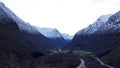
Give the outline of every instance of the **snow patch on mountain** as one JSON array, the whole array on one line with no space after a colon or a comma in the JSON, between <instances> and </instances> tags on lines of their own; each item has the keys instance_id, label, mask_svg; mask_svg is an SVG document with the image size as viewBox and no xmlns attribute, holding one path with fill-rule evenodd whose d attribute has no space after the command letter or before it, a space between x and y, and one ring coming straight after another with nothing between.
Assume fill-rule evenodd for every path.
<instances>
[{"instance_id":1,"label":"snow patch on mountain","mask_svg":"<svg viewBox=\"0 0 120 68\"><path fill-rule=\"evenodd\" d=\"M64 33L62 35L65 40L72 40L73 38L74 37L68 34Z\"/></svg>"},{"instance_id":2,"label":"snow patch on mountain","mask_svg":"<svg viewBox=\"0 0 120 68\"><path fill-rule=\"evenodd\" d=\"M54 38L52 39L57 38L63 38L61 34L57 29L53 28L42 28L36 27L36 28L40 33L49 38Z\"/></svg>"},{"instance_id":3,"label":"snow patch on mountain","mask_svg":"<svg viewBox=\"0 0 120 68\"><path fill-rule=\"evenodd\" d=\"M23 30L33 33L35 33L37 30L30 25L30 24L25 22L17 16L8 8L1 2L0 3L0 20L4 18L8 18L8 17L15 21L16 22L18 26L21 31Z\"/></svg>"},{"instance_id":4,"label":"snow patch on mountain","mask_svg":"<svg viewBox=\"0 0 120 68\"><path fill-rule=\"evenodd\" d=\"M113 14L106 14L108 15L103 15L99 17L97 21L107 22L108 20Z\"/></svg>"},{"instance_id":5,"label":"snow patch on mountain","mask_svg":"<svg viewBox=\"0 0 120 68\"><path fill-rule=\"evenodd\" d=\"M99 33L100 32L104 32L102 33L107 32L120 32L120 11L118 11L118 12L112 15L105 24L101 26L97 32Z\"/></svg>"},{"instance_id":6,"label":"snow patch on mountain","mask_svg":"<svg viewBox=\"0 0 120 68\"><path fill-rule=\"evenodd\" d=\"M91 34L97 31L99 27L100 27L105 24L112 15L113 14L109 14L107 15L103 15L98 18L97 21L92 24L91 24L86 28L83 29L76 33L78 34L75 35L84 34Z\"/></svg>"}]
</instances>

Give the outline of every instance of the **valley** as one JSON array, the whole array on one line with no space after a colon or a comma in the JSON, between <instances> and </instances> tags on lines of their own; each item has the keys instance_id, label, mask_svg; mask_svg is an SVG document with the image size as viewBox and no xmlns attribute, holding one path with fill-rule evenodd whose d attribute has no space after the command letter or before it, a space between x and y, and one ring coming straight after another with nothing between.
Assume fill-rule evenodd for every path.
<instances>
[{"instance_id":1,"label":"valley","mask_svg":"<svg viewBox=\"0 0 120 68\"><path fill-rule=\"evenodd\" d=\"M25 22L17 16L7 7L1 2L0 3L0 68L97 68L120 68L120 20L120 11L114 14L103 15L99 18L92 24L91 24L87 27L77 32L74 36L70 36L69 34L64 34L59 32L57 29L53 28L43 28L31 25L31 24Z\"/></svg>"}]
</instances>

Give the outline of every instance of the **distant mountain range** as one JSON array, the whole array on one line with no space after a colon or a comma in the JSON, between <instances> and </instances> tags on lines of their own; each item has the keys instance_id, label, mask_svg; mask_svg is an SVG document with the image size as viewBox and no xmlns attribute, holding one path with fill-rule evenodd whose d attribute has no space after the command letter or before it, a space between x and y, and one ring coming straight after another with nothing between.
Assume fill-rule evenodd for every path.
<instances>
[{"instance_id":1,"label":"distant mountain range","mask_svg":"<svg viewBox=\"0 0 120 68\"><path fill-rule=\"evenodd\" d=\"M55 39L56 38L64 38L66 40L72 40L73 36L71 36L65 33L63 34L60 33L57 29L53 28L44 28L36 27L36 28L40 33L49 38Z\"/></svg>"},{"instance_id":2,"label":"distant mountain range","mask_svg":"<svg viewBox=\"0 0 120 68\"><path fill-rule=\"evenodd\" d=\"M67 34L61 34L57 29L53 28L43 28L35 27L41 34L48 38L54 43L57 45L59 45L59 47L63 47L63 46L68 44L72 39L72 36L71 36Z\"/></svg>"}]
</instances>

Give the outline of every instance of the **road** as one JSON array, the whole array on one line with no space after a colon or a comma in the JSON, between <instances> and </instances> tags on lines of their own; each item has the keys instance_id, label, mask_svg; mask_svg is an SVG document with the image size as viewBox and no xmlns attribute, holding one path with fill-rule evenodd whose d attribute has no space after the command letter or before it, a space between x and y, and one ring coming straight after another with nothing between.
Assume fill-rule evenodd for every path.
<instances>
[{"instance_id":1,"label":"road","mask_svg":"<svg viewBox=\"0 0 120 68\"><path fill-rule=\"evenodd\" d=\"M80 65L79 65L75 68L86 68L85 63L83 59L80 59L81 63L80 61Z\"/></svg>"},{"instance_id":2,"label":"road","mask_svg":"<svg viewBox=\"0 0 120 68\"><path fill-rule=\"evenodd\" d=\"M115 68L102 62L99 58L92 56L90 56L97 60L100 64L109 68Z\"/></svg>"},{"instance_id":3,"label":"road","mask_svg":"<svg viewBox=\"0 0 120 68\"><path fill-rule=\"evenodd\" d=\"M99 58L92 56L91 57L97 62L99 63L97 64L106 68L115 68L102 62ZM85 65L85 61L82 59L80 59L80 64L75 68L87 68L88 67L89 68L89 66L87 66ZM94 68L94 64L92 64L93 66ZM86 63L88 63L87 60Z\"/></svg>"}]
</instances>

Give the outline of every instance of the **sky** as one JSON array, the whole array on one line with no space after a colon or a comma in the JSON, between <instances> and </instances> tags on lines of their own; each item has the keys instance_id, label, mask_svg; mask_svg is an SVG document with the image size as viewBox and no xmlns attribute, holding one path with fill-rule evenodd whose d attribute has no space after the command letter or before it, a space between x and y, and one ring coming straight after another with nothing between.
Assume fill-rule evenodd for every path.
<instances>
[{"instance_id":1,"label":"sky","mask_svg":"<svg viewBox=\"0 0 120 68\"><path fill-rule=\"evenodd\" d=\"M26 22L31 23L29 24L34 25L42 28L43 27L47 27L54 28L58 29L61 33L66 33L72 35L73 35L80 30L95 22L101 15L109 14L113 14L119 11L120 11L120 0L0 0L2 2L15 13L15 14Z\"/></svg>"}]
</instances>

